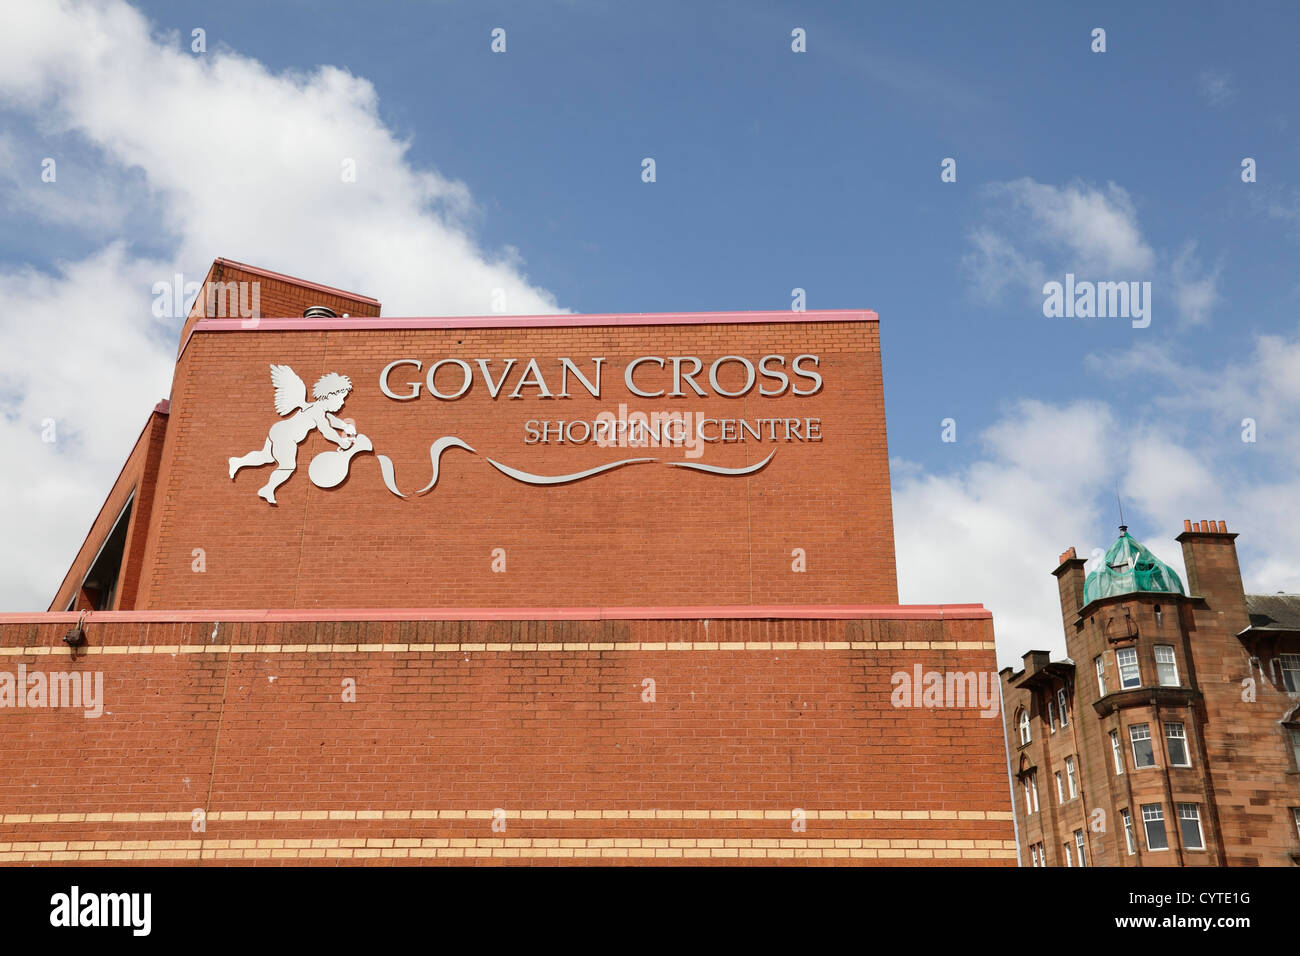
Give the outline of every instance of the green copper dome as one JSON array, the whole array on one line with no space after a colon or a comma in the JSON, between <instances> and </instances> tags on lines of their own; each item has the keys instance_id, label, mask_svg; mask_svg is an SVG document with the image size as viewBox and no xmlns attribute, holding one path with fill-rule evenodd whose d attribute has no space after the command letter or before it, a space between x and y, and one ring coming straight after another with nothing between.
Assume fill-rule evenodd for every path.
<instances>
[{"instance_id":1,"label":"green copper dome","mask_svg":"<svg viewBox=\"0 0 1300 956\"><path fill-rule=\"evenodd\" d=\"M1175 572L1135 539L1122 527L1120 536L1105 554L1101 564L1086 577L1084 588L1084 604L1101 598L1136 592L1151 592L1184 593L1181 581Z\"/></svg>"}]
</instances>

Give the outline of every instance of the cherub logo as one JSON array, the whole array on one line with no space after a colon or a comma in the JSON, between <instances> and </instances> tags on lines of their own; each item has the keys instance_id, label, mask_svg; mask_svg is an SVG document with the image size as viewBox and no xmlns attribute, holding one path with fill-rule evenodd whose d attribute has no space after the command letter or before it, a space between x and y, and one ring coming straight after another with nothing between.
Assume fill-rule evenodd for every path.
<instances>
[{"instance_id":1,"label":"cherub logo","mask_svg":"<svg viewBox=\"0 0 1300 956\"><path fill-rule=\"evenodd\" d=\"M275 411L282 416L292 416L272 424L263 448L229 460L229 475L232 480L240 468L261 466L274 462L276 466L266 484L258 491L258 495L272 505L276 504L274 490L289 479L296 469L298 445L314 430L338 446L338 451L324 452L314 458L309 467L309 476L315 485L326 488L339 484L346 477L351 458L359 452L372 450L373 446L365 435L357 435L355 427L332 414L340 411L352 386L349 377L330 372L322 376L313 387L314 402L308 403L306 385L288 365L270 365Z\"/></svg>"}]
</instances>

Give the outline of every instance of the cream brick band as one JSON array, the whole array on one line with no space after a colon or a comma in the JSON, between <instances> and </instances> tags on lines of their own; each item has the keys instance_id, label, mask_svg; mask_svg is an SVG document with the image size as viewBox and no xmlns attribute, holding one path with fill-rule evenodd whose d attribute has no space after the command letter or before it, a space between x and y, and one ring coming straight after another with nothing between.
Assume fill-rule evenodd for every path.
<instances>
[{"instance_id":1,"label":"cream brick band","mask_svg":"<svg viewBox=\"0 0 1300 956\"><path fill-rule=\"evenodd\" d=\"M562 838L412 838L408 839L342 838L320 839L107 841L65 841L0 843L0 863L152 860L355 859L378 858L729 858L791 859L830 858L887 859L1015 859L1015 841L999 840L744 839Z\"/></svg>"},{"instance_id":2,"label":"cream brick band","mask_svg":"<svg viewBox=\"0 0 1300 956\"><path fill-rule=\"evenodd\" d=\"M748 641L741 642L477 643L304 644L119 645L83 647L79 653L92 655L265 653L270 654L441 653L494 652L699 651L788 651L931 650L995 650L994 642L952 641L861 642L790 642ZM27 647L0 647L0 656L67 655L67 648L59 646L31 646Z\"/></svg>"},{"instance_id":3,"label":"cream brick band","mask_svg":"<svg viewBox=\"0 0 1300 956\"><path fill-rule=\"evenodd\" d=\"M503 809L505 819L534 820L774 820L789 822L792 818L792 810L752 809L517 809ZM492 820L495 809L389 809L385 810L291 810L269 811L213 811L205 815L208 822L382 820ZM1010 821L1013 815L1010 811L984 811L898 810L882 809L826 810L804 809L805 820L859 820ZM16 813L0 814L0 825L36 824L188 822L194 818L191 811L163 812L110 812L27 814Z\"/></svg>"}]
</instances>

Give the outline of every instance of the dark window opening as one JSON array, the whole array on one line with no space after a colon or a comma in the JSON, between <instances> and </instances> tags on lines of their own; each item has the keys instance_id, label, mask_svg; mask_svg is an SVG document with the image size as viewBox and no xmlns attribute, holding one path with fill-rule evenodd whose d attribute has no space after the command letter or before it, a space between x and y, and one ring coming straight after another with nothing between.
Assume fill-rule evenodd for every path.
<instances>
[{"instance_id":1,"label":"dark window opening","mask_svg":"<svg viewBox=\"0 0 1300 956\"><path fill-rule=\"evenodd\" d=\"M82 591L90 608L94 610L107 610L112 608L117 591L133 503L133 495L123 509L90 568L82 584Z\"/></svg>"}]
</instances>

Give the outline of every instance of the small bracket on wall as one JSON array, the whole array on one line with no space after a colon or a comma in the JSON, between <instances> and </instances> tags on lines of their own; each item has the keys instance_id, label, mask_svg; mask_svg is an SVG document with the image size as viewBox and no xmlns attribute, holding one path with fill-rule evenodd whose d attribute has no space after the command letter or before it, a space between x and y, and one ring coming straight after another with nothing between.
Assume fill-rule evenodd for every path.
<instances>
[{"instance_id":1,"label":"small bracket on wall","mask_svg":"<svg viewBox=\"0 0 1300 956\"><path fill-rule=\"evenodd\" d=\"M89 611L83 610L75 627L66 632L63 638L64 643L70 646L72 658L75 662L77 656L78 648L87 644L84 626Z\"/></svg>"},{"instance_id":2,"label":"small bracket on wall","mask_svg":"<svg viewBox=\"0 0 1300 956\"><path fill-rule=\"evenodd\" d=\"M1124 615L1122 624L1118 624L1115 614L1107 618L1103 631L1108 643L1113 644L1132 642L1137 639L1139 632L1137 625L1133 620L1129 608L1124 608Z\"/></svg>"}]
</instances>

